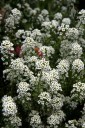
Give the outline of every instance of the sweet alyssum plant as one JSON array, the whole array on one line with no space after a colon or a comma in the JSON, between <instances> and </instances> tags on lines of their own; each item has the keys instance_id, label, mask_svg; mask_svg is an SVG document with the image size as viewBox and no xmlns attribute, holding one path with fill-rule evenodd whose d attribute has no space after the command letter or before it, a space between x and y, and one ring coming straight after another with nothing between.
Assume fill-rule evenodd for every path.
<instances>
[{"instance_id":1,"label":"sweet alyssum plant","mask_svg":"<svg viewBox=\"0 0 85 128\"><path fill-rule=\"evenodd\" d=\"M85 56L84 52L85 44L84 34L85 32L84 27L85 29L85 9L78 12L75 8L74 3L77 1L73 0L60 1L51 0L51 2L44 0L37 1L33 0L33 3L24 1L23 0L21 4L18 2L12 5L6 6L10 11L5 18L3 27L5 36L1 38L2 40L0 48L2 57L1 58L3 62L4 67L3 76L6 87L6 92L5 90L1 100L2 104L2 118L1 128L20 128L18 127L25 128L85 128L85 67L85 59L84 61ZM15 8L11 7L15 5ZM47 7L47 9L44 8Z\"/></svg>"}]
</instances>

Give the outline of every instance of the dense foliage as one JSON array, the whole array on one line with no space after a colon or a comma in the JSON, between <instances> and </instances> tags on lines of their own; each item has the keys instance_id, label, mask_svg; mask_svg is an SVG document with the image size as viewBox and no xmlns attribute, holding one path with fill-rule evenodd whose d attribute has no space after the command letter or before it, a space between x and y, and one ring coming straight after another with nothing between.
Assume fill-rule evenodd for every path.
<instances>
[{"instance_id":1,"label":"dense foliage","mask_svg":"<svg viewBox=\"0 0 85 128\"><path fill-rule=\"evenodd\" d=\"M16 0L17 1L7 0L9 1L2 0L0 7L0 40L1 44L0 47L1 65L2 71L0 81L1 81L0 90L0 128L85 128L85 9L78 10L78 1L74 0L20 0L22 1Z\"/></svg>"}]
</instances>

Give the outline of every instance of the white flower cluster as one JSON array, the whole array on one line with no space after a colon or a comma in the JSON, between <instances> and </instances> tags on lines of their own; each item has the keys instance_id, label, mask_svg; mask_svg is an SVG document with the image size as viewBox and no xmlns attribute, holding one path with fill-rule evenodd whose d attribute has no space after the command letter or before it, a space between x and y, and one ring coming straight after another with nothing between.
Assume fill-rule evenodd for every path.
<instances>
[{"instance_id":1,"label":"white flower cluster","mask_svg":"<svg viewBox=\"0 0 85 128\"><path fill-rule=\"evenodd\" d=\"M82 102L85 98L85 83L77 82L79 83L73 84L73 88L71 92L71 99L77 101Z\"/></svg>"},{"instance_id":2,"label":"white flower cluster","mask_svg":"<svg viewBox=\"0 0 85 128\"><path fill-rule=\"evenodd\" d=\"M79 13L78 22L77 24L76 17L76 9L74 4L76 0L22 0L21 3L19 1L11 4L17 7L12 10L11 6L5 17L5 15L3 16L0 9L0 21L3 22L0 31L2 31L4 25L4 38L2 35L3 42L2 40L1 46L2 60L9 59L7 67L5 66L3 73L6 78L8 85L7 84L8 89L6 90L7 94L12 94L18 104L19 108L19 113L23 121L18 117L18 110L13 98L10 96L5 95L2 99L2 108L3 116L7 119L3 119L2 115L0 123L3 122L7 125L2 128L11 128L9 127L17 128L21 127L42 128L59 128L63 127L68 128L85 128L85 104L84 106L85 98L85 88L84 77L85 75L84 70L84 66L85 62L84 59L85 55L84 52L85 44L84 35L85 15L85 11L83 8ZM19 56L17 55L18 49L21 55ZM19 44L20 48L19 50L16 44ZM12 40L14 44L10 42ZM57 66L55 67L56 62ZM24 116L27 115L27 117Z\"/></svg>"},{"instance_id":3,"label":"white flower cluster","mask_svg":"<svg viewBox=\"0 0 85 128\"><path fill-rule=\"evenodd\" d=\"M35 53L34 49L36 46L39 47L42 45L38 43L33 40L34 39L30 37L26 37L26 39L25 39L21 48L22 49L21 53L25 55L24 56L26 55L27 57L33 55Z\"/></svg>"},{"instance_id":4,"label":"white flower cluster","mask_svg":"<svg viewBox=\"0 0 85 128\"><path fill-rule=\"evenodd\" d=\"M85 10L83 9L79 11L79 15L81 16L78 17L80 21L80 25L81 23L85 25Z\"/></svg>"},{"instance_id":5,"label":"white flower cluster","mask_svg":"<svg viewBox=\"0 0 85 128\"><path fill-rule=\"evenodd\" d=\"M50 84L50 89L51 93L56 94L58 94L58 92L62 92L61 84L60 84L56 81L52 81Z\"/></svg>"},{"instance_id":6,"label":"white flower cluster","mask_svg":"<svg viewBox=\"0 0 85 128\"><path fill-rule=\"evenodd\" d=\"M37 62L38 58L37 56L31 56L28 61L28 62L32 63L33 62Z\"/></svg>"},{"instance_id":7,"label":"white flower cluster","mask_svg":"<svg viewBox=\"0 0 85 128\"><path fill-rule=\"evenodd\" d=\"M40 104L44 106L45 105L49 105L50 101L51 103L51 98L50 93L46 92L41 92L41 94L37 97L39 97L38 104Z\"/></svg>"},{"instance_id":8,"label":"white flower cluster","mask_svg":"<svg viewBox=\"0 0 85 128\"><path fill-rule=\"evenodd\" d=\"M59 26L59 30L60 30L64 31L68 29L70 24L71 24L71 19L69 18L63 18L62 21L61 26ZM60 29L61 28L63 29Z\"/></svg>"},{"instance_id":9,"label":"white flower cluster","mask_svg":"<svg viewBox=\"0 0 85 128\"><path fill-rule=\"evenodd\" d=\"M13 43L12 43L8 40L3 40L0 47L1 48L1 52L2 56L1 59L3 60L4 64L8 64L8 62L9 60L7 59L12 59L14 56L14 52L13 54L14 48L13 47Z\"/></svg>"},{"instance_id":10,"label":"white flower cluster","mask_svg":"<svg viewBox=\"0 0 85 128\"><path fill-rule=\"evenodd\" d=\"M30 77L30 84L33 90L34 87L35 89L35 84L36 86L39 81L39 77L36 77L32 75L32 77Z\"/></svg>"},{"instance_id":11,"label":"white flower cluster","mask_svg":"<svg viewBox=\"0 0 85 128\"><path fill-rule=\"evenodd\" d=\"M20 128L18 127L22 126L22 124L21 119L17 116L11 116L13 117L9 117L9 120L12 126L16 127L14 128Z\"/></svg>"},{"instance_id":12,"label":"white flower cluster","mask_svg":"<svg viewBox=\"0 0 85 128\"><path fill-rule=\"evenodd\" d=\"M16 33L15 35L18 39L19 38L23 35L24 35L24 30L23 29L19 29Z\"/></svg>"},{"instance_id":13,"label":"white flower cluster","mask_svg":"<svg viewBox=\"0 0 85 128\"><path fill-rule=\"evenodd\" d=\"M78 73L84 70L84 63L79 59L75 59L72 64L72 68L73 72L78 72Z\"/></svg>"},{"instance_id":14,"label":"white flower cluster","mask_svg":"<svg viewBox=\"0 0 85 128\"><path fill-rule=\"evenodd\" d=\"M32 128L42 128L42 123L41 118L38 112L34 110L33 109L29 116L31 117L30 122L31 127L32 125Z\"/></svg>"},{"instance_id":15,"label":"white flower cluster","mask_svg":"<svg viewBox=\"0 0 85 128\"><path fill-rule=\"evenodd\" d=\"M59 27L58 25L58 31L59 35L61 35L62 36L65 31L66 33L67 29L68 31L69 25L66 24L66 26L63 22Z\"/></svg>"},{"instance_id":16,"label":"white flower cluster","mask_svg":"<svg viewBox=\"0 0 85 128\"><path fill-rule=\"evenodd\" d=\"M54 48L51 46L42 46L41 48L40 46L40 51L42 51L43 55L48 56L46 57L50 57L53 53L54 55Z\"/></svg>"},{"instance_id":17,"label":"white flower cluster","mask_svg":"<svg viewBox=\"0 0 85 128\"><path fill-rule=\"evenodd\" d=\"M10 96L5 95L2 99L2 105L3 109L2 112L3 110L3 115L6 116L13 116L17 114L17 108L15 103L14 102L13 98Z\"/></svg>"},{"instance_id":18,"label":"white flower cluster","mask_svg":"<svg viewBox=\"0 0 85 128\"><path fill-rule=\"evenodd\" d=\"M64 103L70 106L72 110L73 108L73 111L76 107L77 108L78 103L75 101L70 98L72 97L66 96L65 95L64 102Z\"/></svg>"},{"instance_id":19,"label":"white flower cluster","mask_svg":"<svg viewBox=\"0 0 85 128\"><path fill-rule=\"evenodd\" d=\"M55 69L48 71L42 71L42 76L41 80L50 85L53 81L54 82L58 81L59 77L59 74L57 70Z\"/></svg>"},{"instance_id":20,"label":"white flower cluster","mask_svg":"<svg viewBox=\"0 0 85 128\"><path fill-rule=\"evenodd\" d=\"M37 22L38 24L42 24L42 22L43 22L47 21L45 22L49 21L49 14L48 10L44 9L43 9L40 14L39 14L37 18Z\"/></svg>"},{"instance_id":21,"label":"white flower cluster","mask_svg":"<svg viewBox=\"0 0 85 128\"><path fill-rule=\"evenodd\" d=\"M3 110L2 108L3 114L5 117L9 117L4 121L7 121L7 123L10 122L10 123L13 127L18 128L22 125L21 120L17 115L18 111L17 112L17 107L12 97L10 96L4 95L2 99L2 104Z\"/></svg>"},{"instance_id":22,"label":"white flower cluster","mask_svg":"<svg viewBox=\"0 0 85 128\"><path fill-rule=\"evenodd\" d=\"M11 64L10 67L14 70L23 70L24 66L24 60L22 58L18 58L14 60L11 60Z\"/></svg>"},{"instance_id":23,"label":"white flower cluster","mask_svg":"<svg viewBox=\"0 0 85 128\"><path fill-rule=\"evenodd\" d=\"M66 123L65 127L68 128L77 128L78 123L77 122L76 120L69 120L68 123Z\"/></svg>"},{"instance_id":24,"label":"white flower cluster","mask_svg":"<svg viewBox=\"0 0 85 128\"><path fill-rule=\"evenodd\" d=\"M73 40L74 40L78 39L79 35L79 32L77 28L68 28L67 32L66 33L66 38Z\"/></svg>"},{"instance_id":25,"label":"white flower cluster","mask_svg":"<svg viewBox=\"0 0 85 128\"><path fill-rule=\"evenodd\" d=\"M64 31L65 33L69 28L71 23L71 19L69 18L63 18L62 21L61 25L58 26L58 31L59 35L63 35Z\"/></svg>"},{"instance_id":26,"label":"white flower cluster","mask_svg":"<svg viewBox=\"0 0 85 128\"><path fill-rule=\"evenodd\" d=\"M77 43L79 42L72 42L67 40L63 40L61 43L60 51L61 55L61 57L65 58L69 60L69 62L72 62L76 59L82 58L81 57L83 53L83 50L81 46L79 46L81 45ZM69 51L69 52L68 53L68 51Z\"/></svg>"},{"instance_id":27,"label":"white flower cluster","mask_svg":"<svg viewBox=\"0 0 85 128\"><path fill-rule=\"evenodd\" d=\"M11 10L13 16L15 20L16 25L17 24L21 17L21 13L17 8L13 8L15 9Z\"/></svg>"},{"instance_id":28,"label":"white flower cluster","mask_svg":"<svg viewBox=\"0 0 85 128\"><path fill-rule=\"evenodd\" d=\"M30 90L30 85L26 82L20 82L18 86L17 92L18 94L18 98L19 98L23 99L21 98L26 97L27 100L30 100L30 95L31 97Z\"/></svg>"},{"instance_id":29,"label":"white flower cluster","mask_svg":"<svg viewBox=\"0 0 85 128\"><path fill-rule=\"evenodd\" d=\"M61 57L65 58L66 59L67 58L68 60L69 56L69 53L71 51L71 43L72 45L71 41L66 40L62 40L64 41L61 41L60 49L60 53ZM69 51L69 52L68 52L68 51Z\"/></svg>"},{"instance_id":30,"label":"white flower cluster","mask_svg":"<svg viewBox=\"0 0 85 128\"><path fill-rule=\"evenodd\" d=\"M19 81L23 81L30 78L31 77L33 73L29 70L28 66L24 64L24 60L20 58L18 58L14 60L11 60L11 63L9 67L9 70L4 70L3 74L4 72L4 74L8 73L7 78L8 79L12 82L17 80L17 83ZM23 79L23 77L24 77L24 78Z\"/></svg>"},{"instance_id":31,"label":"white flower cluster","mask_svg":"<svg viewBox=\"0 0 85 128\"><path fill-rule=\"evenodd\" d=\"M36 69L47 70L48 72L51 68L49 64L49 61L46 61L45 58L40 59L42 60L37 60L35 64Z\"/></svg>"},{"instance_id":32,"label":"white flower cluster","mask_svg":"<svg viewBox=\"0 0 85 128\"><path fill-rule=\"evenodd\" d=\"M42 38L42 34L40 30L39 29L35 29L31 32L30 37L33 38L35 41L40 42L41 42Z\"/></svg>"},{"instance_id":33,"label":"white flower cluster","mask_svg":"<svg viewBox=\"0 0 85 128\"><path fill-rule=\"evenodd\" d=\"M50 128L53 127L54 128L58 128L58 126L60 123L61 121L62 123L63 118L64 120L65 115L62 111L58 111L58 112L53 114L47 118L47 123L48 123Z\"/></svg>"},{"instance_id":34,"label":"white flower cluster","mask_svg":"<svg viewBox=\"0 0 85 128\"><path fill-rule=\"evenodd\" d=\"M51 31L49 30L56 29L57 28L59 24L58 21L54 20L50 21L47 21L43 22L41 26L42 26L42 30L48 33Z\"/></svg>"},{"instance_id":35,"label":"white flower cluster","mask_svg":"<svg viewBox=\"0 0 85 128\"><path fill-rule=\"evenodd\" d=\"M51 100L51 105L54 111L56 110L58 113L59 109L60 111L61 109L62 108L64 99L63 98L60 94L59 96L54 96ZM58 94L57 93L57 95L58 95Z\"/></svg>"},{"instance_id":36,"label":"white flower cluster","mask_svg":"<svg viewBox=\"0 0 85 128\"><path fill-rule=\"evenodd\" d=\"M70 25L71 23L71 19L69 18L64 18L62 21L62 23L66 25Z\"/></svg>"},{"instance_id":37,"label":"white flower cluster","mask_svg":"<svg viewBox=\"0 0 85 128\"><path fill-rule=\"evenodd\" d=\"M81 117L78 121L80 126L82 127L80 128L85 128L85 104L84 104L82 112L82 116Z\"/></svg>"},{"instance_id":38,"label":"white flower cluster","mask_svg":"<svg viewBox=\"0 0 85 128\"><path fill-rule=\"evenodd\" d=\"M38 29L33 29L32 31L30 30L28 31L27 29L26 31L22 29L19 29L15 34L16 38L21 39L19 38L27 39L25 38L29 37L36 41L37 42L41 42L42 40L42 34L40 30Z\"/></svg>"},{"instance_id":39,"label":"white flower cluster","mask_svg":"<svg viewBox=\"0 0 85 128\"><path fill-rule=\"evenodd\" d=\"M85 40L83 38L79 38L79 43L83 49L84 47L85 49Z\"/></svg>"},{"instance_id":40,"label":"white flower cluster","mask_svg":"<svg viewBox=\"0 0 85 128\"><path fill-rule=\"evenodd\" d=\"M82 47L76 42L72 44L71 53L70 54L76 57L73 58L80 58L83 53L82 51Z\"/></svg>"},{"instance_id":41,"label":"white flower cluster","mask_svg":"<svg viewBox=\"0 0 85 128\"><path fill-rule=\"evenodd\" d=\"M60 77L63 75L66 75L64 76L68 77L68 72L70 67L69 62L70 61L64 59L62 60L61 60L57 66L56 66L59 73Z\"/></svg>"},{"instance_id":42,"label":"white flower cluster","mask_svg":"<svg viewBox=\"0 0 85 128\"><path fill-rule=\"evenodd\" d=\"M30 57L25 57L25 62L29 68L33 69L34 71L35 67L35 63L37 62L38 58L37 56L32 56Z\"/></svg>"},{"instance_id":43,"label":"white flower cluster","mask_svg":"<svg viewBox=\"0 0 85 128\"><path fill-rule=\"evenodd\" d=\"M6 20L6 25L5 23L6 31L8 31L16 28L15 25L19 24L19 22L21 18L22 15L20 11L16 8L12 9L14 10L11 10L12 15L11 13L8 18Z\"/></svg>"},{"instance_id":44,"label":"white flower cluster","mask_svg":"<svg viewBox=\"0 0 85 128\"><path fill-rule=\"evenodd\" d=\"M62 15L60 12L58 12L54 15L54 19L57 20L61 20L63 16Z\"/></svg>"},{"instance_id":45,"label":"white flower cluster","mask_svg":"<svg viewBox=\"0 0 85 128\"><path fill-rule=\"evenodd\" d=\"M85 122L83 122L82 127L83 128L85 128Z\"/></svg>"}]
</instances>

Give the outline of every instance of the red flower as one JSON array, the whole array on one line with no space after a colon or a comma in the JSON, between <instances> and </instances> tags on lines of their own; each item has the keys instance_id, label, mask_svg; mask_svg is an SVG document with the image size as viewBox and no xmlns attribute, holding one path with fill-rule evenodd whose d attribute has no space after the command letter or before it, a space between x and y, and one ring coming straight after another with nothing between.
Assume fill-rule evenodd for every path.
<instances>
[{"instance_id":1,"label":"red flower","mask_svg":"<svg viewBox=\"0 0 85 128\"><path fill-rule=\"evenodd\" d=\"M16 45L15 50L16 55L18 55L19 57L21 50L21 46L17 46Z\"/></svg>"},{"instance_id":2,"label":"red flower","mask_svg":"<svg viewBox=\"0 0 85 128\"><path fill-rule=\"evenodd\" d=\"M43 57L43 55L42 51L39 51L41 50L37 47L34 48L34 49L37 54L39 57Z\"/></svg>"},{"instance_id":3,"label":"red flower","mask_svg":"<svg viewBox=\"0 0 85 128\"><path fill-rule=\"evenodd\" d=\"M40 48L36 47L34 49L37 54L39 50L39 49Z\"/></svg>"},{"instance_id":4,"label":"red flower","mask_svg":"<svg viewBox=\"0 0 85 128\"><path fill-rule=\"evenodd\" d=\"M43 55L42 51L38 51L38 53L37 53L39 57L43 57Z\"/></svg>"}]
</instances>

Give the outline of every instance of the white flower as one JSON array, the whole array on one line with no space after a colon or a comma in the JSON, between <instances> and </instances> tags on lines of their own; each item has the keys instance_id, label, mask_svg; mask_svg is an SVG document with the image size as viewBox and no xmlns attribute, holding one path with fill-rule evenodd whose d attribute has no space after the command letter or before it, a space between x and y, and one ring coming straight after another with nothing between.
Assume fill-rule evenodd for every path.
<instances>
[{"instance_id":1,"label":"white flower","mask_svg":"<svg viewBox=\"0 0 85 128\"><path fill-rule=\"evenodd\" d=\"M51 46L42 46L41 48L40 46L40 51L42 51L43 55L45 55L49 57L50 56L52 55L50 54L54 54L54 48Z\"/></svg>"},{"instance_id":2,"label":"white flower","mask_svg":"<svg viewBox=\"0 0 85 128\"><path fill-rule=\"evenodd\" d=\"M1 58L3 62L4 65L8 65L8 62L14 57L14 53L12 52L14 52L13 43L12 43L8 40L3 40L0 47L1 53L3 56Z\"/></svg>"},{"instance_id":3,"label":"white flower","mask_svg":"<svg viewBox=\"0 0 85 128\"><path fill-rule=\"evenodd\" d=\"M15 103L14 102L14 101L11 96L9 96L5 95L2 99L2 103L3 111L2 109L3 113L4 116L16 115L17 113L17 108Z\"/></svg>"},{"instance_id":4,"label":"white flower","mask_svg":"<svg viewBox=\"0 0 85 128\"><path fill-rule=\"evenodd\" d=\"M29 93L30 89L30 85L26 82L20 82L18 86L17 92L19 95L18 94L19 99L21 97L27 96L26 97L30 97L31 94ZM29 98L29 99L30 99L31 98Z\"/></svg>"},{"instance_id":5,"label":"white flower","mask_svg":"<svg viewBox=\"0 0 85 128\"><path fill-rule=\"evenodd\" d=\"M50 21L46 21L42 23L42 27L46 29L46 30L50 30L52 27L52 26Z\"/></svg>"},{"instance_id":6,"label":"white flower","mask_svg":"<svg viewBox=\"0 0 85 128\"><path fill-rule=\"evenodd\" d=\"M58 112L53 114L47 118L47 123L51 126L49 127L54 127L58 128L58 126L62 121L63 120L65 115L64 114L62 111L56 111Z\"/></svg>"},{"instance_id":7,"label":"white flower","mask_svg":"<svg viewBox=\"0 0 85 128\"><path fill-rule=\"evenodd\" d=\"M26 37L21 48L22 49L21 53L22 51L22 55L23 53L25 58L26 56L26 58L33 55L35 53L34 49L35 47L39 47L43 45L39 43L37 43L37 42L33 40L34 39L30 37Z\"/></svg>"},{"instance_id":8,"label":"white flower","mask_svg":"<svg viewBox=\"0 0 85 128\"><path fill-rule=\"evenodd\" d=\"M85 122L82 124L82 128L85 128Z\"/></svg>"},{"instance_id":9,"label":"white flower","mask_svg":"<svg viewBox=\"0 0 85 128\"><path fill-rule=\"evenodd\" d=\"M20 15L21 17L21 12L16 8L15 8L12 10L11 11L14 16L16 15Z\"/></svg>"},{"instance_id":10,"label":"white flower","mask_svg":"<svg viewBox=\"0 0 85 128\"><path fill-rule=\"evenodd\" d=\"M13 43L12 43L8 40L3 40L1 44L1 49L4 50L13 50Z\"/></svg>"},{"instance_id":11,"label":"white flower","mask_svg":"<svg viewBox=\"0 0 85 128\"><path fill-rule=\"evenodd\" d=\"M72 44L71 53L70 54L74 55L75 56L76 55L79 59L83 53L82 51L82 47L76 42Z\"/></svg>"},{"instance_id":12,"label":"white flower","mask_svg":"<svg viewBox=\"0 0 85 128\"><path fill-rule=\"evenodd\" d=\"M80 25L82 24L80 23L85 24L85 10L83 8L80 12L79 10L79 15L81 16L78 17L80 21L79 23Z\"/></svg>"},{"instance_id":13,"label":"white flower","mask_svg":"<svg viewBox=\"0 0 85 128\"><path fill-rule=\"evenodd\" d=\"M62 24L63 23L66 25L70 25L71 23L71 22L70 18L65 18L62 20Z\"/></svg>"},{"instance_id":14,"label":"white flower","mask_svg":"<svg viewBox=\"0 0 85 128\"><path fill-rule=\"evenodd\" d=\"M51 93L56 94L58 94L59 91L62 91L61 85L56 81L52 81L50 85L50 89Z\"/></svg>"},{"instance_id":15,"label":"white flower","mask_svg":"<svg viewBox=\"0 0 85 128\"><path fill-rule=\"evenodd\" d=\"M62 14L59 12L54 15L54 19L59 20L63 19L62 18Z\"/></svg>"},{"instance_id":16,"label":"white flower","mask_svg":"<svg viewBox=\"0 0 85 128\"><path fill-rule=\"evenodd\" d=\"M78 71L76 72L80 72L84 70L84 63L79 59L75 59L72 64L72 68L73 72Z\"/></svg>"},{"instance_id":17,"label":"white flower","mask_svg":"<svg viewBox=\"0 0 85 128\"><path fill-rule=\"evenodd\" d=\"M11 11L15 21L15 24L19 24L18 23L22 15L20 11L16 8L15 8L12 10Z\"/></svg>"},{"instance_id":18,"label":"white flower","mask_svg":"<svg viewBox=\"0 0 85 128\"><path fill-rule=\"evenodd\" d=\"M24 30L18 30L15 35L16 35L17 38L21 38L19 37L24 34Z\"/></svg>"},{"instance_id":19,"label":"white flower","mask_svg":"<svg viewBox=\"0 0 85 128\"><path fill-rule=\"evenodd\" d=\"M56 29L59 25L59 23L55 20L53 20L51 21L52 27Z\"/></svg>"},{"instance_id":20,"label":"white flower","mask_svg":"<svg viewBox=\"0 0 85 128\"><path fill-rule=\"evenodd\" d=\"M35 62L38 60L38 57L34 56L30 57L28 60L28 62L32 62L30 63Z\"/></svg>"},{"instance_id":21,"label":"white flower","mask_svg":"<svg viewBox=\"0 0 85 128\"><path fill-rule=\"evenodd\" d=\"M34 110L33 109L29 115L30 119L30 125L34 128L39 128L37 127L42 128L42 123L41 118L38 112Z\"/></svg>"},{"instance_id":22,"label":"white flower","mask_svg":"<svg viewBox=\"0 0 85 128\"><path fill-rule=\"evenodd\" d=\"M22 126L22 123L20 118L16 116L11 116L9 119L12 125L13 126L17 127L18 125L18 127Z\"/></svg>"},{"instance_id":23,"label":"white flower","mask_svg":"<svg viewBox=\"0 0 85 128\"><path fill-rule=\"evenodd\" d=\"M61 76L62 75L66 75L64 76L68 77L68 73L69 67L70 66L68 60L62 59L64 60L61 60L57 66L57 69L60 75Z\"/></svg>"},{"instance_id":24,"label":"white flower","mask_svg":"<svg viewBox=\"0 0 85 128\"><path fill-rule=\"evenodd\" d=\"M41 92L41 94L37 97L39 97L38 104L44 105L48 105L51 101L51 97L49 93L47 92Z\"/></svg>"},{"instance_id":25,"label":"white flower","mask_svg":"<svg viewBox=\"0 0 85 128\"><path fill-rule=\"evenodd\" d=\"M49 14L48 10L44 9L41 11L41 13L43 16L47 16Z\"/></svg>"},{"instance_id":26,"label":"white flower","mask_svg":"<svg viewBox=\"0 0 85 128\"><path fill-rule=\"evenodd\" d=\"M30 78L31 77L33 73L29 70L28 66L24 64L24 60L22 58L18 58L14 60L11 60L11 64L9 66L9 73L8 71L7 73L5 69L4 74L7 74L7 79L11 81L10 82L16 81L17 82L23 81ZM23 79L23 77L24 77L24 78Z\"/></svg>"},{"instance_id":27,"label":"white flower","mask_svg":"<svg viewBox=\"0 0 85 128\"><path fill-rule=\"evenodd\" d=\"M65 127L68 128L77 128L78 123L77 120L69 120L68 123L65 124Z\"/></svg>"},{"instance_id":28,"label":"white flower","mask_svg":"<svg viewBox=\"0 0 85 128\"><path fill-rule=\"evenodd\" d=\"M11 13L8 18L6 20L6 25L5 23L6 31L10 31L8 30L12 31L10 30L17 28L15 26L17 23L18 25L21 18L21 16L22 16L20 11L16 8L12 9L14 10L11 10L12 15Z\"/></svg>"},{"instance_id":29,"label":"white flower","mask_svg":"<svg viewBox=\"0 0 85 128\"><path fill-rule=\"evenodd\" d=\"M59 74L57 70L55 69L52 70L48 71L42 71L42 76L41 80L45 82L50 85L51 83L51 82L55 81L53 82L58 81L59 78Z\"/></svg>"},{"instance_id":30,"label":"white flower","mask_svg":"<svg viewBox=\"0 0 85 128\"><path fill-rule=\"evenodd\" d=\"M79 11L79 14L85 14L85 10L83 9Z\"/></svg>"},{"instance_id":31,"label":"white flower","mask_svg":"<svg viewBox=\"0 0 85 128\"><path fill-rule=\"evenodd\" d=\"M39 115L33 115L35 116L31 117L30 125L33 126L31 125L37 124L37 125L41 124L41 120Z\"/></svg>"},{"instance_id":32,"label":"white flower","mask_svg":"<svg viewBox=\"0 0 85 128\"><path fill-rule=\"evenodd\" d=\"M68 29L66 33L66 37L72 40L73 39L78 39L79 35L79 33L78 29L74 28L68 28Z\"/></svg>"},{"instance_id":33,"label":"white flower","mask_svg":"<svg viewBox=\"0 0 85 128\"><path fill-rule=\"evenodd\" d=\"M62 98L64 97L54 96L51 101L51 106L52 106L54 110L60 110L62 108L63 104L63 99Z\"/></svg>"},{"instance_id":34,"label":"white flower","mask_svg":"<svg viewBox=\"0 0 85 128\"><path fill-rule=\"evenodd\" d=\"M74 99L76 101L80 101L80 102L84 100L85 98L85 83L78 82L78 83L73 84L73 88L71 92L71 99Z\"/></svg>"},{"instance_id":35,"label":"white flower","mask_svg":"<svg viewBox=\"0 0 85 128\"><path fill-rule=\"evenodd\" d=\"M12 15L10 16L6 19L6 23L5 26L7 31L13 29L15 29L14 17Z\"/></svg>"},{"instance_id":36,"label":"white flower","mask_svg":"<svg viewBox=\"0 0 85 128\"><path fill-rule=\"evenodd\" d=\"M51 69L49 63L49 61L46 61L45 58L40 59L42 60L37 60L35 64L36 69L49 70Z\"/></svg>"}]
</instances>

